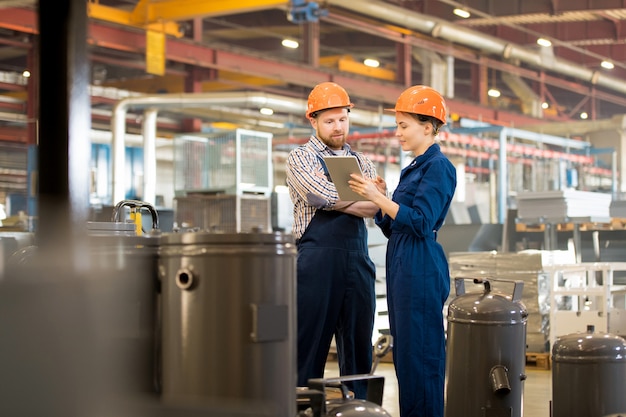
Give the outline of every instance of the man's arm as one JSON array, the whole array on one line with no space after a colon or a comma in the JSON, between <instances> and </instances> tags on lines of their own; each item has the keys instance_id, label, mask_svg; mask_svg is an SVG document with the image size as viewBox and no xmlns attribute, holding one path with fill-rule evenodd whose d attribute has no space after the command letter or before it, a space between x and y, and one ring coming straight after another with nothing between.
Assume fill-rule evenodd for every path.
<instances>
[{"instance_id":1,"label":"man's arm","mask_svg":"<svg viewBox=\"0 0 626 417\"><path fill-rule=\"evenodd\" d=\"M352 201L348 202L344 201L338 201L333 208L334 210L354 215L360 217L369 218L373 218L380 208L377 205L370 201Z\"/></svg>"}]
</instances>

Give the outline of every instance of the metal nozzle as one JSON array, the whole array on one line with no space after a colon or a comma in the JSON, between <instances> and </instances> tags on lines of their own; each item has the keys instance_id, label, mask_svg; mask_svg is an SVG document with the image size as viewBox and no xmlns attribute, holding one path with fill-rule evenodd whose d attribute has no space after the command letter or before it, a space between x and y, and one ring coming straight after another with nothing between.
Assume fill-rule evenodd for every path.
<instances>
[{"instance_id":1,"label":"metal nozzle","mask_svg":"<svg viewBox=\"0 0 626 417\"><path fill-rule=\"evenodd\" d=\"M507 374L508 371L507 368L502 365L496 365L491 369L490 374L490 378L492 389L494 394L498 394L505 395L511 393L511 388Z\"/></svg>"}]
</instances>

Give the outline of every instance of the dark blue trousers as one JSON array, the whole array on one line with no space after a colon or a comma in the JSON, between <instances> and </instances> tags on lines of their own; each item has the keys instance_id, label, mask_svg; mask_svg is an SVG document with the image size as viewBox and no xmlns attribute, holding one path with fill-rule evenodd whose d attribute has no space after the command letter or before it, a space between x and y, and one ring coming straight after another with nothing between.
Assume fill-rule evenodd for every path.
<instances>
[{"instance_id":1,"label":"dark blue trousers","mask_svg":"<svg viewBox=\"0 0 626 417\"><path fill-rule=\"evenodd\" d=\"M298 244L297 273L297 314L298 336L297 352L298 372L298 386L307 386L309 378L322 378L333 335L336 341L340 375L368 374L372 365L372 336L375 308L375 267L368 254L367 243L367 230L362 218L338 212L318 210ZM348 385L358 398L365 398L367 381Z\"/></svg>"}]
</instances>

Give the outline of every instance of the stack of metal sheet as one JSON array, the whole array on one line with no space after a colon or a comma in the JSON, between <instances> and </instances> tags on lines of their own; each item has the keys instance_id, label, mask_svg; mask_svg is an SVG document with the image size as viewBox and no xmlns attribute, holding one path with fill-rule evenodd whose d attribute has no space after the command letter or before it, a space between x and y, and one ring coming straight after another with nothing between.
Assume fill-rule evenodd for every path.
<instances>
[{"instance_id":1,"label":"stack of metal sheet","mask_svg":"<svg viewBox=\"0 0 626 417\"><path fill-rule=\"evenodd\" d=\"M522 302L526 307L529 314L527 324L527 351L541 353L549 350L549 332L550 284L549 277L544 271L544 266L556 264L570 264L575 263L575 255L569 251L547 251L529 250L516 253L480 252L454 252L449 254L449 263L453 289L455 278L485 278L492 279L492 290L508 295L512 294L514 281L523 281ZM471 282L466 282L466 292L474 291L478 292L485 291L480 284L473 288ZM454 290L452 290L448 302L456 297Z\"/></svg>"},{"instance_id":2,"label":"stack of metal sheet","mask_svg":"<svg viewBox=\"0 0 626 417\"><path fill-rule=\"evenodd\" d=\"M613 218L626 218L626 199L624 200L615 200L611 201L610 208L610 216Z\"/></svg>"},{"instance_id":3,"label":"stack of metal sheet","mask_svg":"<svg viewBox=\"0 0 626 417\"><path fill-rule=\"evenodd\" d=\"M575 217L610 218L609 209L612 198L610 194L573 190L558 190L556 191L534 192L525 192L517 194L518 217L522 219L551 218L555 218L562 219Z\"/></svg>"}]
</instances>

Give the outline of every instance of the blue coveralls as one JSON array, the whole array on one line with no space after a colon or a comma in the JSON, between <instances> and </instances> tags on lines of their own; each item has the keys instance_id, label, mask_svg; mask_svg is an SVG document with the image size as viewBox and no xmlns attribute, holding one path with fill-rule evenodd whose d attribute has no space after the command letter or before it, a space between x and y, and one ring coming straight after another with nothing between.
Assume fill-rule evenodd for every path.
<instances>
[{"instance_id":1,"label":"blue coveralls","mask_svg":"<svg viewBox=\"0 0 626 417\"><path fill-rule=\"evenodd\" d=\"M456 169L440 151L439 145L433 144L425 153L417 157L401 172L399 184L393 195L393 200L401 206L394 220L378 213L375 219L385 235L389 238L386 257L386 278L390 331L394 339L393 358L397 376L401 417L443 417L445 366L445 339L442 310L450 289L449 271L445 253L440 244L436 242L436 231L442 226L453 197L456 186Z\"/></svg>"},{"instance_id":2,"label":"blue coveralls","mask_svg":"<svg viewBox=\"0 0 626 417\"><path fill-rule=\"evenodd\" d=\"M372 365L372 336L375 308L375 267L368 254L367 241L367 230L363 218L335 211L317 210L302 237L298 241L297 270L298 386L307 386L308 378L322 378L333 334L337 345L340 375L368 374ZM365 399L367 381L349 384L356 398Z\"/></svg>"}]
</instances>

